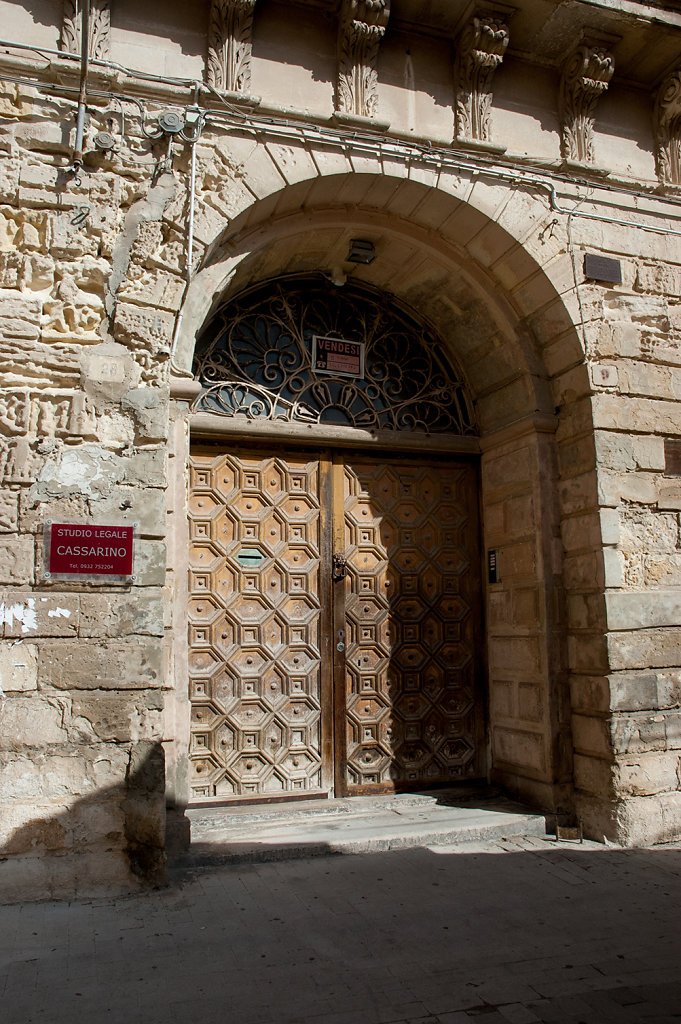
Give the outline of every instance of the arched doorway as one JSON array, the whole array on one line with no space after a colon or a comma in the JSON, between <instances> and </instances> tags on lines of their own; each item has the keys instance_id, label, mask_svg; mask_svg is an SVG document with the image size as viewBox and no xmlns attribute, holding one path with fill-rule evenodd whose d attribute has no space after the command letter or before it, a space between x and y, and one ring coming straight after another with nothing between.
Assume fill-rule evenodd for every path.
<instances>
[{"instance_id":1,"label":"arched doorway","mask_svg":"<svg viewBox=\"0 0 681 1024\"><path fill-rule=\"evenodd\" d=\"M190 466L190 601L191 799L197 803L334 793L340 795L415 788L483 776L486 772L482 683L482 645L475 419L464 378L427 325L393 298L357 283L338 288L318 274L262 284L233 299L213 317L197 342L194 369L202 390L193 407L225 417L225 437L193 448Z\"/></svg>"}]
</instances>

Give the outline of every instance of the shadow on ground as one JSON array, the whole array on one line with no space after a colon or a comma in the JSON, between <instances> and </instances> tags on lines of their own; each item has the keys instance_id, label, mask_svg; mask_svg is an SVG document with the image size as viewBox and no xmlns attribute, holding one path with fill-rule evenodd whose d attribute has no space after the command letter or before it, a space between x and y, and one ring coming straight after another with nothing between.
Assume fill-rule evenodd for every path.
<instances>
[{"instance_id":1,"label":"shadow on ground","mask_svg":"<svg viewBox=\"0 0 681 1024\"><path fill-rule=\"evenodd\" d=\"M531 837L466 848L445 847L213 868L174 879L171 888L139 896L68 904L44 903L2 908L0 979L4 1024L111 1022L249 1024L462 1024L480 1016L487 1022L560 1022L564 1024L638 1024L681 1020L681 992L678 909L681 895L681 847L632 850L562 844Z\"/></svg>"}]
</instances>

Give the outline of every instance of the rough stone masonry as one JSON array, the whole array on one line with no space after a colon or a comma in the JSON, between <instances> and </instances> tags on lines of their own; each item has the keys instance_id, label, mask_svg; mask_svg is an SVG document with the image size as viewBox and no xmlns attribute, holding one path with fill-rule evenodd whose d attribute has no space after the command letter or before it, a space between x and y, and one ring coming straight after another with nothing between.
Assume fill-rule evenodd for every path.
<instances>
[{"instance_id":1,"label":"rough stone masonry","mask_svg":"<svg viewBox=\"0 0 681 1024\"><path fill-rule=\"evenodd\" d=\"M498 552L500 579L480 578L485 608L481 637L489 779L553 816L582 822L587 836L627 844L656 843L681 836L681 231L679 227L681 19L672 5L558 3L528 20L525 0L513 11L390 0L247 0L129 5L91 0L85 54L81 56L82 13L73 3L1 1L0 171L0 890L6 899L124 890L164 882L166 833L181 838L191 788L187 472L190 438L219 437L226 448L255 428L195 412L194 342L216 309L254 283L317 272L340 285L348 276L421 312L463 372L477 419L482 547ZM47 522L136 524L134 581L46 579L44 533ZM584 274L586 254L617 261L621 283ZM345 258L351 238L370 239L377 259L360 266ZM279 424L274 445L311 439L309 433ZM79 99L85 119L82 166L74 157ZM369 434L351 442L383 457Z\"/></svg>"}]
</instances>

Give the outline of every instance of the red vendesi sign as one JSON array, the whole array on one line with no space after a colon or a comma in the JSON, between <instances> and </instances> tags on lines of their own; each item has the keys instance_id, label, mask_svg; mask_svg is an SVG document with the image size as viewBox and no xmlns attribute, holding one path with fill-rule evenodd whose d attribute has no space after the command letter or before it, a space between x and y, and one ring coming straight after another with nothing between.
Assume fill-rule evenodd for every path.
<instances>
[{"instance_id":1,"label":"red vendesi sign","mask_svg":"<svg viewBox=\"0 0 681 1024\"><path fill-rule=\"evenodd\" d=\"M133 563L134 526L52 523L48 557L48 568L51 575L84 575L127 576L132 575Z\"/></svg>"},{"instance_id":2,"label":"red vendesi sign","mask_svg":"<svg viewBox=\"0 0 681 1024\"><path fill-rule=\"evenodd\" d=\"M315 371L334 375L361 378L364 374L364 343L355 342L333 337L325 337L314 335L313 340L313 365Z\"/></svg>"}]
</instances>

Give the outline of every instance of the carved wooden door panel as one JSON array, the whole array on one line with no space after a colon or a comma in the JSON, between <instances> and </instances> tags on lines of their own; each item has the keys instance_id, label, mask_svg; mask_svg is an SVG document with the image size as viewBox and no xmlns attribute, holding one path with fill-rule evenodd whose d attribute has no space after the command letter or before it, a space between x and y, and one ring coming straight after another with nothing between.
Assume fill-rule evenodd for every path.
<instances>
[{"instance_id":1,"label":"carved wooden door panel","mask_svg":"<svg viewBox=\"0 0 681 1024\"><path fill-rule=\"evenodd\" d=\"M349 458L335 468L336 494L342 488L342 522L336 521L337 541L344 540L348 572L344 580L336 583L336 630L345 630L345 651L336 655L337 671L345 681L336 704L337 784L348 793L396 788L403 789L483 775L481 706L476 697L479 591L477 493L474 466L460 462Z\"/></svg>"},{"instance_id":2,"label":"carved wooden door panel","mask_svg":"<svg viewBox=\"0 0 681 1024\"><path fill-rule=\"evenodd\" d=\"M483 774L481 704L476 698L479 592L475 469L468 462L346 455L329 456L279 451L276 456L232 449L228 454L208 450L194 453L190 463L189 679L191 711L191 799L195 802L221 802L330 793L343 794L419 787Z\"/></svg>"},{"instance_id":3,"label":"carved wooden door panel","mask_svg":"<svg viewBox=\"0 0 681 1024\"><path fill-rule=\"evenodd\" d=\"M330 704L321 670L323 623L321 604L322 512L320 506L326 475L322 460L302 454L280 454L275 458L247 452L216 453L194 454L190 463L189 679L191 710L190 772L192 800L204 802L321 792L329 785L322 769L323 745L330 749L331 729L322 723L322 703Z\"/></svg>"}]
</instances>

